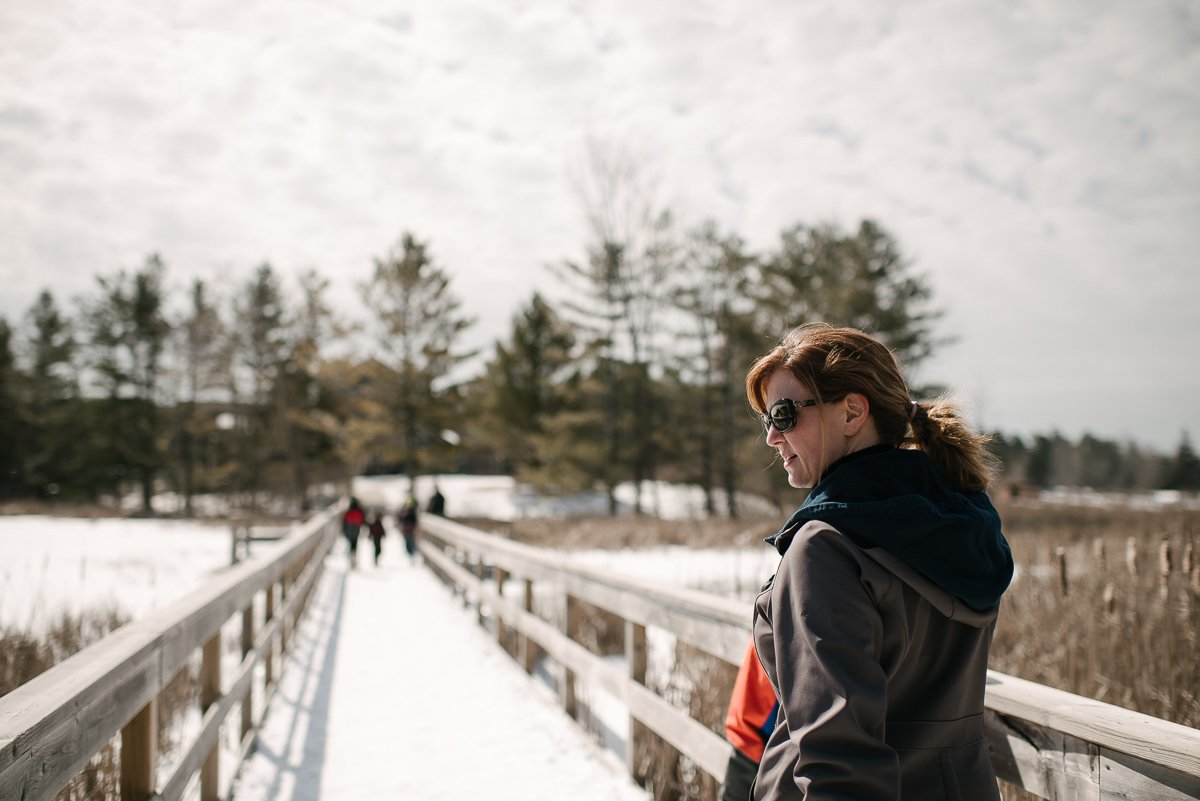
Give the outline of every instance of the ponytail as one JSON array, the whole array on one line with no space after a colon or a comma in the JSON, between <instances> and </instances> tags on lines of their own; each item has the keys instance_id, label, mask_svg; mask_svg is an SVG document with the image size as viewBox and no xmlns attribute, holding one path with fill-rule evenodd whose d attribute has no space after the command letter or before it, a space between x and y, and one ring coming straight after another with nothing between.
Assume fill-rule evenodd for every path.
<instances>
[{"instance_id":1,"label":"ponytail","mask_svg":"<svg viewBox=\"0 0 1200 801\"><path fill-rule=\"evenodd\" d=\"M913 403L910 423L911 435L902 442L902 446L914 447L925 452L947 481L961 491L985 491L998 471L998 459L986 448L991 436L974 432L967 425L954 405L944 398L927 403Z\"/></svg>"}]
</instances>

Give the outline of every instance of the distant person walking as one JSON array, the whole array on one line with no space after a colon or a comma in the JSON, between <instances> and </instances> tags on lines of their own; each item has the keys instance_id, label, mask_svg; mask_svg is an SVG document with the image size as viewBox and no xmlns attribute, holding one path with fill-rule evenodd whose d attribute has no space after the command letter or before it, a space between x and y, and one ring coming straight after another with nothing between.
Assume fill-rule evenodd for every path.
<instances>
[{"instance_id":1,"label":"distant person walking","mask_svg":"<svg viewBox=\"0 0 1200 801\"><path fill-rule=\"evenodd\" d=\"M373 513L368 524L368 535L371 540L374 551L374 565L378 567L382 551L382 543L385 536L385 530L382 517L379 513Z\"/></svg>"},{"instance_id":2,"label":"distant person walking","mask_svg":"<svg viewBox=\"0 0 1200 801\"><path fill-rule=\"evenodd\" d=\"M445 510L445 499L437 484L435 482L433 495L429 499L427 509L430 514L438 516L444 516Z\"/></svg>"},{"instance_id":3,"label":"distant person walking","mask_svg":"<svg viewBox=\"0 0 1200 801\"><path fill-rule=\"evenodd\" d=\"M357 546L360 530L365 521L365 512L356 498L350 497L349 505L342 518L343 533L348 545L348 554L351 567L355 568L357 564Z\"/></svg>"},{"instance_id":4,"label":"distant person walking","mask_svg":"<svg viewBox=\"0 0 1200 801\"><path fill-rule=\"evenodd\" d=\"M406 551L410 557L410 561L415 561L417 550L416 542L418 514L417 503L414 497L410 494L402 506L397 516L402 535L404 539Z\"/></svg>"}]
</instances>

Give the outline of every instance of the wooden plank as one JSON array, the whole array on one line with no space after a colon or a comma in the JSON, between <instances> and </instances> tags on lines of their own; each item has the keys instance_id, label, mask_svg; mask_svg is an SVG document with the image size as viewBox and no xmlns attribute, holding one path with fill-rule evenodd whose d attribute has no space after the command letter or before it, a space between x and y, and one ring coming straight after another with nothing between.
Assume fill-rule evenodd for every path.
<instances>
[{"instance_id":1,"label":"wooden plank","mask_svg":"<svg viewBox=\"0 0 1200 801\"><path fill-rule=\"evenodd\" d=\"M266 685L272 685L275 681L275 661L274 657L275 647L274 635L276 615L276 600L277 584L273 580L265 587L266 599L264 618L264 626L271 626L272 635L270 646L267 650L265 657L264 670Z\"/></svg>"},{"instance_id":2,"label":"wooden plank","mask_svg":"<svg viewBox=\"0 0 1200 801\"><path fill-rule=\"evenodd\" d=\"M455 580L474 583L476 591L482 592L496 613L504 616L508 624L536 642L556 660L576 673L578 679L599 685L626 704L634 716L712 776L722 778L728 759L730 746L726 741L645 687L633 681L579 644L571 640L548 623L498 596L466 571L441 554L433 556L441 568Z\"/></svg>"},{"instance_id":3,"label":"wooden plank","mask_svg":"<svg viewBox=\"0 0 1200 801\"><path fill-rule=\"evenodd\" d=\"M567 594L564 599L563 633L569 641L576 642L580 625L580 609L579 602L574 596ZM564 709L570 718L578 719L578 711L575 672L568 667L564 667L563 681L560 690Z\"/></svg>"},{"instance_id":4,"label":"wooden plank","mask_svg":"<svg viewBox=\"0 0 1200 801\"><path fill-rule=\"evenodd\" d=\"M88 660L90 648L59 664L67 668L54 676L55 667L0 699L0 799L17 798L33 801L52 799L123 726L157 695L162 685L154 630L148 631L134 626L119 631L120 637L111 636L97 645L104 645L95 664Z\"/></svg>"},{"instance_id":5,"label":"wooden plank","mask_svg":"<svg viewBox=\"0 0 1200 801\"><path fill-rule=\"evenodd\" d=\"M521 663L526 673L533 674L535 667L537 645L526 636L520 635L521 647ZM532 615L534 611L534 586L532 580L527 579L523 581L523 610Z\"/></svg>"},{"instance_id":6,"label":"wooden plank","mask_svg":"<svg viewBox=\"0 0 1200 801\"><path fill-rule=\"evenodd\" d=\"M648 662L647 632L645 627L627 619L624 623L625 632L624 636L628 679L645 686ZM626 764L631 775L639 782L645 778L647 771L643 769L639 756L643 754L647 737L646 727L631 713L629 718L626 742Z\"/></svg>"},{"instance_id":7,"label":"wooden plank","mask_svg":"<svg viewBox=\"0 0 1200 801\"><path fill-rule=\"evenodd\" d=\"M252 684L254 670L262 656L267 640L262 638L255 649L247 655L239 666L228 691L211 699L204 712L199 731L188 749L176 764L172 773L164 782L163 790L156 801L181 801L194 774L201 770L201 793L203 798L205 782L205 771L209 770L211 755L217 753L221 727L234 705Z\"/></svg>"},{"instance_id":8,"label":"wooden plank","mask_svg":"<svg viewBox=\"0 0 1200 801\"><path fill-rule=\"evenodd\" d=\"M1068 693L1004 674L988 671L985 705L1000 714L1030 722L1094 744L1108 750L1129 755L1183 774L1200 776L1200 731L1084 697Z\"/></svg>"},{"instance_id":9,"label":"wooden plank","mask_svg":"<svg viewBox=\"0 0 1200 801\"><path fill-rule=\"evenodd\" d=\"M1154 799L1158 801L1179 801L1200 799L1200 777L1184 774L1156 764L1101 748L1099 756L1099 777L1102 801L1124 801L1128 799Z\"/></svg>"},{"instance_id":10,"label":"wooden plank","mask_svg":"<svg viewBox=\"0 0 1200 801\"><path fill-rule=\"evenodd\" d=\"M461 548L486 553L487 558L511 574L544 579L563 584L569 594L624 618L641 624L668 628L684 641L735 665L740 664L752 620L752 607L746 603L689 590L662 587L586 569L561 556L478 532L444 519L431 522L440 539Z\"/></svg>"},{"instance_id":11,"label":"wooden plank","mask_svg":"<svg viewBox=\"0 0 1200 801\"><path fill-rule=\"evenodd\" d=\"M254 609L252 603L243 610L240 643L243 660L254 649ZM241 703L241 728L240 733L242 740L250 733L254 726L253 703L253 689L252 684L243 697Z\"/></svg>"},{"instance_id":12,"label":"wooden plank","mask_svg":"<svg viewBox=\"0 0 1200 801\"><path fill-rule=\"evenodd\" d=\"M146 801L156 791L156 766L158 753L157 698L150 701L121 731L119 788L121 801Z\"/></svg>"},{"instance_id":13,"label":"wooden plank","mask_svg":"<svg viewBox=\"0 0 1200 801\"><path fill-rule=\"evenodd\" d=\"M219 629L205 644L202 651L202 663L200 677L200 705L202 712L207 714L221 698L221 633ZM200 801L218 801L220 795L219 774L220 751L214 736L212 745L202 752L205 756L200 772ZM218 726L222 720L217 719Z\"/></svg>"}]
</instances>

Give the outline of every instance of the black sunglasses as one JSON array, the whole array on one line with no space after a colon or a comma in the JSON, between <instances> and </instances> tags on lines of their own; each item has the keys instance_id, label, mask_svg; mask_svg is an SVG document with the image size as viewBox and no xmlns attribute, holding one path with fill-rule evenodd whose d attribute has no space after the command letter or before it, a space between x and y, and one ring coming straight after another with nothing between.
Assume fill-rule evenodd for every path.
<instances>
[{"instance_id":1,"label":"black sunglasses","mask_svg":"<svg viewBox=\"0 0 1200 801\"><path fill-rule=\"evenodd\" d=\"M784 398L771 405L767 412L758 414L764 428L764 432L769 435L772 426L781 433L788 431L794 427L797 421L797 409L818 405L816 399L810 399L799 401Z\"/></svg>"}]
</instances>

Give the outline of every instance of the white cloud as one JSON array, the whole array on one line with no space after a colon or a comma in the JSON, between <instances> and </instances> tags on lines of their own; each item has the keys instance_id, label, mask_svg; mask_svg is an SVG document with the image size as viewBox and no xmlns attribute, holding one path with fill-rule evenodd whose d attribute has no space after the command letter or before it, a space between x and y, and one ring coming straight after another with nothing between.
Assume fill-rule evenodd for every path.
<instances>
[{"instance_id":1,"label":"white cloud","mask_svg":"<svg viewBox=\"0 0 1200 801\"><path fill-rule=\"evenodd\" d=\"M1200 245L1200 46L1200 11L1172 0L1137 3L836 2L664 3L401 2L331 5L257 0L156 9L132 2L9 4L0 13L0 87L0 314L15 318L45 285L64 297L89 290L97 273L135 266L157 251L179 275L222 275L232 284L265 260L286 271L317 267L331 277L336 301L349 309L372 264L406 229L417 233L451 272L480 342L504 333L516 307L548 282L542 264L581 256L587 231L568 175L583 161L589 139L627 144L685 223L711 216L767 247L786 223L875 217L894 233L949 311L945 328L961 340L925 371L978 397L987 417L1015 430L1088 429L1172 447L1184 427L1200 435L1194 403L1200 379L1183 370L1200 338L1191 328L1200 294L1192 266ZM1091 404L1075 389L1107 386L1117 401ZM1156 392L1173 398L1147 416L1138 401Z\"/></svg>"}]
</instances>

